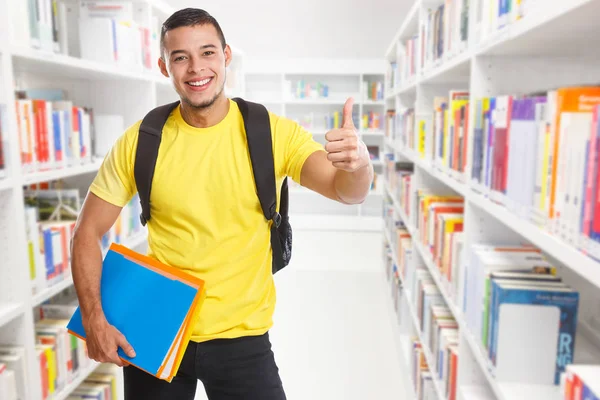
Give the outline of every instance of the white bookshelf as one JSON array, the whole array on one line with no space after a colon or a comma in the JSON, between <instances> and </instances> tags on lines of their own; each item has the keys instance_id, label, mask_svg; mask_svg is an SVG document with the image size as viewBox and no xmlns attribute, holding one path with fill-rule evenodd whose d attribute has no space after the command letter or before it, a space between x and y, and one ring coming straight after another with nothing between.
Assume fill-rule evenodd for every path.
<instances>
[{"instance_id":1,"label":"white bookshelf","mask_svg":"<svg viewBox=\"0 0 600 400\"><path fill-rule=\"evenodd\" d=\"M385 99L373 100L367 96L364 82L384 82L384 64L379 60L349 60L342 62L335 60L319 60L303 59L300 60L275 61L268 63L262 60L248 60L245 72L245 85L246 99L264 104L272 112L299 122L322 144L326 143L325 135L329 130L325 123L325 117L337 111L341 114L345 102L348 97L354 97L354 113L359 117L370 112L378 113L381 117L379 127L366 127L356 126L365 145L379 147L379 160L373 160L375 173L381 175L383 166L382 160L386 104ZM316 193L293 184L290 191L290 213L298 219L311 216L330 217L347 217L351 223L343 226L361 226L364 219L374 219L375 225L380 218L383 193L380 179L363 204L355 206L346 206L325 198ZM297 86L300 80L314 88L319 84L328 85L328 92L326 96L317 95L302 97L297 96Z\"/></svg>"},{"instance_id":2,"label":"white bookshelf","mask_svg":"<svg viewBox=\"0 0 600 400\"><path fill-rule=\"evenodd\" d=\"M600 61L592 49L598 44L600 1L580 0L565 2L537 0L526 1L525 16L518 20L511 20L502 28L487 33L478 15L485 0L469 1L469 36L465 46L444 56L424 69L417 63L416 74L393 85L387 75L385 100L389 109L404 110L411 108L415 110L415 123L433 113L433 97L448 95L449 90L466 90L470 91L469 114L469 139L473 138L474 99L509 94L525 94L549 90L562 86L596 84L600 81ZM407 267L424 266L430 273L459 327L457 400L517 400L533 399L558 400L563 398L560 386L533 384L527 381L509 382L497 379L480 338L472 332L461 306L463 300L455 298L428 251L415 236L416 190L427 188L443 195L462 195L465 204L463 236L466 249L473 243L529 243L537 247L557 269L564 282L580 293L577 335L575 342L574 363L600 364L600 319L597 315L597 305L600 301L600 263L582 252L576 247L513 212L510 208L500 204L467 177L457 172L445 169L395 140L385 137L382 143L395 162L414 164L409 202L410 216L406 216L398 198L386 185L385 194L398 219L404 222L412 238L412 254ZM445 2L417 0L401 23L384 56L389 64L407 53L406 40L418 33L430 7L435 8ZM404 351L409 351L408 342L411 338L422 338L409 286L403 284L399 328ZM432 355L427 343L422 342L424 353L430 366ZM435 380L435 400L446 399ZM392 244L392 234L384 228L385 241ZM389 255L398 264L398 254L393 248ZM472 142L466 154L471 155ZM463 258L460 262L463 266L468 261Z\"/></svg>"},{"instance_id":3,"label":"white bookshelf","mask_svg":"<svg viewBox=\"0 0 600 400\"><path fill-rule=\"evenodd\" d=\"M24 0L0 0L0 105L4 110L3 116L2 145L6 167L0 174L0 344L19 346L25 349L27 370L26 383L29 391L25 400L42 400L41 377L35 350L36 339L34 329L38 306L51 299L74 292L73 281L70 275L33 294L29 273L29 264L24 213L24 186L51 181L65 182L66 186L78 188L82 199L102 161L103 156L93 156L91 161L84 164L42 171L25 172L21 165L15 106L15 90L30 89L62 89L75 106L91 107L96 115L115 114L123 116L125 128L140 119L153 107L178 99L170 81L161 75L157 69L131 68L79 58L78 49L73 50L70 35L69 40L69 54L59 54L33 47L28 36L28 2ZM160 35L160 24L175 11L165 0L132 0L135 22L152 28ZM232 45L234 59L228 70L227 95L244 95L244 53ZM63 387L49 397L53 400L64 400L98 365L93 362L81 370ZM123 244L131 248L139 249L146 244L146 230L124 240ZM77 0L64 0L67 4L75 5ZM70 31L75 38L77 28Z\"/></svg>"}]
</instances>

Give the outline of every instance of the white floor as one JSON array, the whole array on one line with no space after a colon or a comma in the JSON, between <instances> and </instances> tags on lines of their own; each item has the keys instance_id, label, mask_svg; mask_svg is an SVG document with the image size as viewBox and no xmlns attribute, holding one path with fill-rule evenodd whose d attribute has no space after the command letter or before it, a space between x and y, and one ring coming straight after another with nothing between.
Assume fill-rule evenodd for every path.
<instances>
[{"instance_id":1,"label":"white floor","mask_svg":"<svg viewBox=\"0 0 600 400\"><path fill-rule=\"evenodd\" d=\"M289 400L404 400L406 379L400 361L398 346L394 334L391 298L383 275L381 234L332 232L295 231L292 263L277 275L278 300L274 327L271 332L271 339L286 391ZM200 384L196 400L207 399Z\"/></svg>"}]
</instances>

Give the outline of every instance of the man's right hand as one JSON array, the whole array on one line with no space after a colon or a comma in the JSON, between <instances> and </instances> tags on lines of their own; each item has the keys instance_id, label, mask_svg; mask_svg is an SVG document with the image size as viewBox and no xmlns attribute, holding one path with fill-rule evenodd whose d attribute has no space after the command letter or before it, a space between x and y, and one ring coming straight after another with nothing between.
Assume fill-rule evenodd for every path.
<instances>
[{"instance_id":1,"label":"man's right hand","mask_svg":"<svg viewBox=\"0 0 600 400\"><path fill-rule=\"evenodd\" d=\"M117 351L120 346L128 357L135 357L135 352L133 348L127 341L124 335L119 332L115 327L109 324L104 315L94 315L89 318L85 327L86 333L86 341L88 352L88 357L100 363L112 363L120 367L128 365L120 359Z\"/></svg>"}]
</instances>

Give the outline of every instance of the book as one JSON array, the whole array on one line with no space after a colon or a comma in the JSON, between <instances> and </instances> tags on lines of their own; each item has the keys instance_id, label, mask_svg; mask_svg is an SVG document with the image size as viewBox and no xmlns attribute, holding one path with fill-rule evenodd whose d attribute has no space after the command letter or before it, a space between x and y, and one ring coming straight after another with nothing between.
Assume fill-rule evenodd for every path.
<instances>
[{"instance_id":1,"label":"book","mask_svg":"<svg viewBox=\"0 0 600 400\"><path fill-rule=\"evenodd\" d=\"M568 287L552 287L545 284L517 285L512 282L493 282L493 304L491 308L492 334L490 353L494 368L493 372L498 381L525 382L532 384L559 385L561 374L565 371L565 367L573 362L578 314L579 293Z\"/></svg>"},{"instance_id":2,"label":"book","mask_svg":"<svg viewBox=\"0 0 600 400\"><path fill-rule=\"evenodd\" d=\"M194 322L198 317L205 294L205 285L204 281L180 270L133 251L121 245L112 244L103 261L102 268L101 291L102 306L108 322L119 330L126 338L136 352L136 357L128 357L120 347L117 354L123 361L159 378L170 382L176 373L190 338ZM82 322L79 306L66 326L70 333L85 340L86 335Z\"/></svg>"}]
</instances>

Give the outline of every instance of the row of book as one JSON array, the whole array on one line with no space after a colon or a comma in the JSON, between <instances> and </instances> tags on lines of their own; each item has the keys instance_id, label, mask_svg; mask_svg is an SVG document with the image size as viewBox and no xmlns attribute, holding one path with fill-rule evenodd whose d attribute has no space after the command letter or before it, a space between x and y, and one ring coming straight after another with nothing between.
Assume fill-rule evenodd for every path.
<instances>
[{"instance_id":1,"label":"row of book","mask_svg":"<svg viewBox=\"0 0 600 400\"><path fill-rule=\"evenodd\" d=\"M342 124L342 111L334 111L332 112L310 112L305 114L300 117L294 118L294 120L307 130L328 130L340 128ZM355 111L352 116L353 122L355 127L359 127L360 125L359 113Z\"/></svg>"},{"instance_id":2,"label":"row of book","mask_svg":"<svg viewBox=\"0 0 600 400\"><path fill-rule=\"evenodd\" d=\"M76 219L81 207L81 202L78 189L38 189L29 189L24 192L25 200L25 206L26 236L28 248L30 278L33 294L39 293L45 289L71 276L71 263L70 241L74 231ZM132 199L122 210L115 223L102 238L102 245L104 252L108 249L111 243L120 243L131 236L141 233L143 229L138 217L141 210L137 193Z\"/></svg>"},{"instance_id":3,"label":"row of book","mask_svg":"<svg viewBox=\"0 0 600 400\"><path fill-rule=\"evenodd\" d=\"M410 214L410 208L411 184L414 167L411 163L398 163L391 154L386 154L385 161L385 167L384 172L389 190L391 195L393 195L398 202L405 216Z\"/></svg>"},{"instance_id":4,"label":"row of book","mask_svg":"<svg viewBox=\"0 0 600 400\"><path fill-rule=\"evenodd\" d=\"M134 3L127 1L117 1L73 2L66 0L29 0L27 9L17 9L19 13L26 12L29 23L19 27L18 37L22 40L28 40L33 48L53 52L140 71L157 69L155 61L159 55L159 42L158 21L153 15L144 20L138 16L134 16ZM18 18L25 17L20 14Z\"/></svg>"},{"instance_id":5,"label":"row of book","mask_svg":"<svg viewBox=\"0 0 600 400\"><path fill-rule=\"evenodd\" d=\"M18 97L15 103L21 162L24 172L28 173L62 168L90 163L93 156L92 146L93 128L93 109L76 105L71 101L64 99L62 91L52 91L43 92L29 91L17 92ZM38 93L41 97L29 97Z\"/></svg>"},{"instance_id":6,"label":"row of book","mask_svg":"<svg viewBox=\"0 0 600 400\"><path fill-rule=\"evenodd\" d=\"M123 385L121 376L122 374L116 366L112 364L102 364L79 385L67 398L67 400L119 400L120 389Z\"/></svg>"},{"instance_id":7,"label":"row of book","mask_svg":"<svg viewBox=\"0 0 600 400\"><path fill-rule=\"evenodd\" d=\"M365 91L364 96L365 99L375 101L379 101L384 99L384 90L382 81L373 81L371 82L363 81L363 87Z\"/></svg>"},{"instance_id":8,"label":"row of book","mask_svg":"<svg viewBox=\"0 0 600 400\"><path fill-rule=\"evenodd\" d=\"M307 129L311 130L320 125L326 130L341 128L343 120L341 111L335 111L330 113L316 113L312 112L304 115L296 120L300 125ZM359 119L359 112L354 112L352 117L354 126L358 129L365 130L377 130L383 128L383 114L371 111L363 114Z\"/></svg>"},{"instance_id":9,"label":"row of book","mask_svg":"<svg viewBox=\"0 0 600 400\"><path fill-rule=\"evenodd\" d=\"M556 276L556 270L537 248L527 245L493 244L471 244L468 248L464 247L463 227L464 219L464 200L458 196L438 196L426 190L418 190L416 208L419 240L436 266L444 288L459 306L470 332L476 337L489 361L489 368L498 381L513 381L549 385L558 385L565 367L572 362L575 346L579 301L579 293ZM514 346L514 337L531 345Z\"/></svg>"},{"instance_id":10,"label":"row of book","mask_svg":"<svg viewBox=\"0 0 600 400\"><path fill-rule=\"evenodd\" d=\"M303 79L301 79L296 82L295 88L292 93L293 93L293 98L300 99L306 99L329 98L329 85L321 82L311 83L312 82L307 82ZM291 82L288 83L291 85Z\"/></svg>"},{"instance_id":11,"label":"row of book","mask_svg":"<svg viewBox=\"0 0 600 400\"><path fill-rule=\"evenodd\" d=\"M564 400L600 400L600 383L598 380L598 376L600 376L600 365L590 365L572 364L567 366L563 381L563 388Z\"/></svg>"},{"instance_id":12,"label":"row of book","mask_svg":"<svg viewBox=\"0 0 600 400\"><path fill-rule=\"evenodd\" d=\"M595 258L600 260L600 202L596 195L600 177L598 162L600 131L598 120L600 109L600 87L567 87L529 96L514 96L510 95L479 99L475 103L474 145L471 178L491 192L490 198L504 205L518 215L531 221L540 227Z\"/></svg>"},{"instance_id":13,"label":"row of book","mask_svg":"<svg viewBox=\"0 0 600 400\"><path fill-rule=\"evenodd\" d=\"M390 137L404 147L414 150L420 157L430 160L440 167L453 169L464 173L468 159L467 155L469 131L468 123L469 119L469 92L462 90L450 90L448 96L434 96L432 113L427 113L416 116L414 108L409 108L402 110L388 110L390 117L388 121L392 124L390 130Z\"/></svg>"},{"instance_id":14,"label":"row of book","mask_svg":"<svg viewBox=\"0 0 600 400\"><path fill-rule=\"evenodd\" d=\"M600 260L600 206L596 195L599 178L597 154L600 150L599 142L598 116L600 104L600 87L567 87L530 95L508 95L470 100L468 91L452 90L447 97L434 97L432 118L422 117L414 121L406 116L404 125L395 120L392 133L398 134L402 143L439 167L456 173L458 180L473 182L474 188L489 196L491 200L501 204L520 217L524 218L595 258ZM469 127L469 112L474 112L473 127Z\"/></svg>"},{"instance_id":15,"label":"row of book","mask_svg":"<svg viewBox=\"0 0 600 400\"><path fill-rule=\"evenodd\" d=\"M421 19L419 29L419 36L421 43L420 49L421 51L419 64L424 71L439 64L448 58L466 50L469 32L468 33L469 19L469 0L445 0L436 7L428 7L425 12L424 18Z\"/></svg>"},{"instance_id":16,"label":"row of book","mask_svg":"<svg viewBox=\"0 0 600 400\"><path fill-rule=\"evenodd\" d=\"M477 36L480 41L484 41L499 31L507 27L511 24L524 18L527 14L527 6L528 0L484 0L479 3L481 20L478 20Z\"/></svg>"},{"instance_id":17,"label":"row of book","mask_svg":"<svg viewBox=\"0 0 600 400\"><path fill-rule=\"evenodd\" d=\"M456 398L456 376L457 372L459 331L458 324L428 270L417 262L413 262L409 269L406 286L410 286L411 299L409 300L417 316L419 325L417 328L421 334L423 344L430 352L432 356L431 365L428 366L433 379L440 382L446 398Z\"/></svg>"},{"instance_id":18,"label":"row of book","mask_svg":"<svg viewBox=\"0 0 600 400\"><path fill-rule=\"evenodd\" d=\"M396 311L400 312L400 296L405 295L416 315L418 324L415 328L424 342L419 344L411 350L418 349L419 356L423 357L423 345L432 355L432 364L419 371L413 360L412 378L418 398L427 398L423 379L429 383L439 382L444 391L445 399L456 399L456 383L458 368L458 325L444 300L431 275L427 270L421 258L415 255L413 240L402 219L398 217L392 204L388 202L384 204L384 221L385 227L388 231L389 242L384 246L386 271L387 277L392 286L392 295ZM437 395L434 389L430 398L437 399ZM407 290L395 289L402 286L402 281ZM412 343L416 345L415 338Z\"/></svg>"},{"instance_id":19,"label":"row of book","mask_svg":"<svg viewBox=\"0 0 600 400\"><path fill-rule=\"evenodd\" d=\"M410 343L410 365L411 379L417 400L438 400L438 396L436 391L434 378L427 361L422 344L417 337L412 337Z\"/></svg>"},{"instance_id":20,"label":"row of book","mask_svg":"<svg viewBox=\"0 0 600 400\"><path fill-rule=\"evenodd\" d=\"M560 88L546 92L527 95L508 95L470 100L468 91L452 90L448 97L434 97L433 115L414 118L411 109L398 114L392 110L394 119L388 114L386 134L398 139L403 145L416 151L421 157L432 161L439 168L454 172L458 180L472 182L475 189L489 196L491 200L501 204L520 217L526 219L596 259L600 259L600 208L596 193L600 177L597 154L600 150L598 120L600 101L600 87L592 86ZM469 112L474 112L473 127L469 126Z\"/></svg>"},{"instance_id":21,"label":"row of book","mask_svg":"<svg viewBox=\"0 0 600 400\"><path fill-rule=\"evenodd\" d=\"M517 246L481 244L473 244L466 251L463 307L465 318L470 329L479 340L490 361L491 369L499 382L516 380L533 384L558 385L566 366L573 361L577 329L579 301L579 293L563 282L556 274L555 269L536 248L521 245ZM511 341L520 336L522 343L531 343L517 349Z\"/></svg>"},{"instance_id":22,"label":"row of book","mask_svg":"<svg viewBox=\"0 0 600 400\"><path fill-rule=\"evenodd\" d=\"M91 361L88 357L85 342L67 333L66 325L69 318L76 306L71 304L62 305L56 304L47 304L40 307L41 318L35 323L35 331L36 343L35 347L37 364L35 368L40 370L42 399L50 399L58 392L75 379L81 371L89 368ZM0 344L0 394L4 395L2 399L13 400L32 399L32 384L28 381L29 369L35 366L28 366L25 350L22 346L6 345Z\"/></svg>"},{"instance_id":23,"label":"row of book","mask_svg":"<svg viewBox=\"0 0 600 400\"><path fill-rule=\"evenodd\" d=\"M387 89L393 91L405 85L417 76L417 68L419 64L418 48L419 42L419 35L417 34L407 39L402 43L397 44L396 49L395 60L388 63L386 69L385 75L387 84Z\"/></svg>"}]
</instances>

